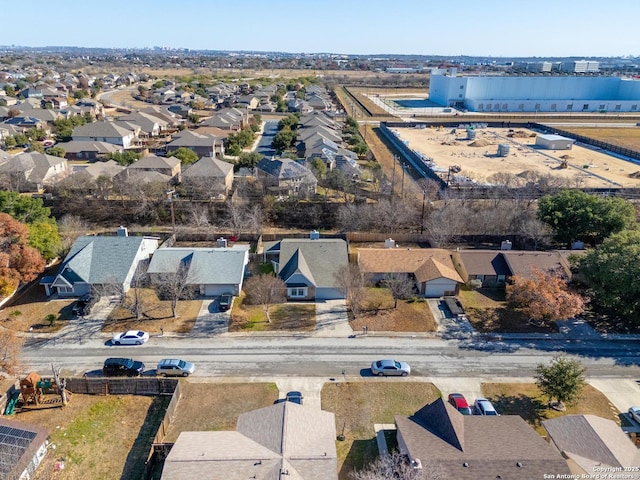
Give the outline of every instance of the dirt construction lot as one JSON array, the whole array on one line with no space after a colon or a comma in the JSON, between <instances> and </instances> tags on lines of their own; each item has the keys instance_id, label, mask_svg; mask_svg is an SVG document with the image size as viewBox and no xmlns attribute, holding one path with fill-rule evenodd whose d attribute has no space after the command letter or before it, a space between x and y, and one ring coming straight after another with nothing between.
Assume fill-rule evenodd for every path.
<instances>
[{"instance_id":1,"label":"dirt construction lot","mask_svg":"<svg viewBox=\"0 0 640 480\"><path fill-rule=\"evenodd\" d=\"M599 151L575 145L569 150L543 150L535 147L536 133L525 129L515 129L477 128L475 140L467 140L467 132L463 129L441 128L392 128L402 140L407 141L410 148L432 159L438 167L446 170L441 174L446 181L447 171L451 166L461 167L456 175L470 178L479 183L501 183L491 176L497 173L509 173L517 175L529 172L545 175L550 174L565 181L567 187L587 187L598 188L621 187L629 188L640 187L640 165L611 156ZM509 146L509 154L504 157L497 157L498 144L505 144ZM567 161L568 168L560 168L563 159Z\"/></svg>"}]
</instances>

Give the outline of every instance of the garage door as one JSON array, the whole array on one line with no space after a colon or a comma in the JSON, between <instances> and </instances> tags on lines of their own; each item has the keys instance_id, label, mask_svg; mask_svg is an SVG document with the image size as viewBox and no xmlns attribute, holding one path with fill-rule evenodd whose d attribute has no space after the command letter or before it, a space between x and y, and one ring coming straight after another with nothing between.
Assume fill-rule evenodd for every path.
<instances>
[{"instance_id":1,"label":"garage door","mask_svg":"<svg viewBox=\"0 0 640 480\"><path fill-rule=\"evenodd\" d=\"M204 289L201 293L206 296L217 296L221 295L225 293L235 293L235 289L230 285L204 285Z\"/></svg>"},{"instance_id":2,"label":"garage door","mask_svg":"<svg viewBox=\"0 0 640 480\"><path fill-rule=\"evenodd\" d=\"M436 285L438 284L433 285L427 284L426 287L425 293L425 297L432 298L434 298L444 296L444 293L446 289L446 287L441 285Z\"/></svg>"}]
</instances>

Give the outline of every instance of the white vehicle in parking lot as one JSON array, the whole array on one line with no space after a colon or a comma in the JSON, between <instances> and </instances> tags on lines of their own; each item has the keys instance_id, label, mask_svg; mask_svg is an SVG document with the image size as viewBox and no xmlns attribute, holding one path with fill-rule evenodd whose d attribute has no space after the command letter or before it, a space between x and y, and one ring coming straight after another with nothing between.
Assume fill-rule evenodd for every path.
<instances>
[{"instance_id":1,"label":"white vehicle in parking lot","mask_svg":"<svg viewBox=\"0 0 640 480\"><path fill-rule=\"evenodd\" d=\"M475 410L476 414L480 415L489 416L497 416L499 415L495 409L490 401L484 398L477 398L474 403Z\"/></svg>"},{"instance_id":2,"label":"white vehicle in parking lot","mask_svg":"<svg viewBox=\"0 0 640 480\"><path fill-rule=\"evenodd\" d=\"M629 408L628 412L631 418L640 424L640 406L633 406Z\"/></svg>"},{"instance_id":3,"label":"white vehicle in parking lot","mask_svg":"<svg viewBox=\"0 0 640 480\"><path fill-rule=\"evenodd\" d=\"M147 332L131 330L126 332L116 334L112 339L112 343L115 345L141 345L149 340L149 335Z\"/></svg>"}]
</instances>

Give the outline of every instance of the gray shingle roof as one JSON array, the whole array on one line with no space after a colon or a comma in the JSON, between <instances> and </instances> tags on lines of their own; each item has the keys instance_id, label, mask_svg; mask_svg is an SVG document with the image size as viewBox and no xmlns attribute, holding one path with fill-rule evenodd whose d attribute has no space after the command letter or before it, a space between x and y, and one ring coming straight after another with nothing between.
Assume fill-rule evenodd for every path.
<instances>
[{"instance_id":1,"label":"gray shingle roof","mask_svg":"<svg viewBox=\"0 0 640 480\"><path fill-rule=\"evenodd\" d=\"M74 138L89 137L100 137L104 138L123 137L127 137L131 135L133 131L113 123L114 122L93 122L80 126L74 127L72 135Z\"/></svg>"},{"instance_id":2,"label":"gray shingle roof","mask_svg":"<svg viewBox=\"0 0 640 480\"><path fill-rule=\"evenodd\" d=\"M220 141L219 138L212 135L196 133L190 130L185 130L174 136L172 141L167 145L174 147L196 147L201 146L208 147L212 147L215 143Z\"/></svg>"},{"instance_id":3,"label":"gray shingle roof","mask_svg":"<svg viewBox=\"0 0 640 480\"><path fill-rule=\"evenodd\" d=\"M120 284L124 282L145 239L141 236L82 236L75 241L58 271L58 276L63 276L70 284L80 281L92 284Z\"/></svg>"},{"instance_id":4,"label":"gray shingle roof","mask_svg":"<svg viewBox=\"0 0 640 480\"><path fill-rule=\"evenodd\" d=\"M348 264L347 244L343 239L284 239L279 241L279 245L265 245L265 249L269 248L273 251L279 249L279 265L287 268L284 273L290 273L293 268L300 269L301 273L311 275L310 280L315 280L316 286L321 288L330 287L335 288L339 287L335 276L342 266ZM304 257L304 263L294 261L288 266L291 259L296 255Z\"/></svg>"},{"instance_id":5,"label":"gray shingle roof","mask_svg":"<svg viewBox=\"0 0 640 480\"><path fill-rule=\"evenodd\" d=\"M127 168L132 169L172 169L181 163L178 158L172 156L170 157L161 157L154 155L148 155L133 163Z\"/></svg>"},{"instance_id":6,"label":"gray shingle roof","mask_svg":"<svg viewBox=\"0 0 640 480\"><path fill-rule=\"evenodd\" d=\"M155 251L148 269L148 273L153 274L171 273L176 272L181 263L190 264L187 280L188 284L199 285L204 284L213 285L234 284L238 285L242 284L247 256L247 249L225 248L163 248Z\"/></svg>"},{"instance_id":7,"label":"gray shingle roof","mask_svg":"<svg viewBox=\"0 0 640 480\"><path fill-rule=\"evenodd\" d=\"M312 273L301 251L297 249L284 266L280 270L278 274L286 283L290 277L295 274L299 274L305 277L311 284L316 285L316 283Z\"/></svg>"},{"instance_id":8,"label":"gray shingle roof","mask_svg":"<svg viewBox=\"0 0 640 480\"><path fill-rule=\"evenodd\" d=\"M227 162L211 157L203 157L185 170L183 173L183 178L198 177L202 177L225 178L233 169L233 165Z\"/></svg>"},{"instance_id":9,"label":"gray shingle roof","mask_svg":"<svg viewBox=\"0 0 640 480\"><path fill-rule=\"evenodd\" d=\"M307 178L314 181L316 180L312 172L304 166L291 159L285 158L280 158L272 159L264 158L257 164L257 168L269 175L283 180L292 179L302 179Z\"/></svg>"},{"instance_id":10,"label":"gray shingle roof","mask_svg":"<svg viewBox=\"0 0 640 480\"><path fill-rule=\"evenodd\" d=\"M253 478L260 480L279 480L283 471L289 472L286 478L293 480L337 480L337 457L335 443L335 418L333 413L288 402L282 402L274 405L242 414L238 419L237 432L182 432L165 461L162 479L178 480L200 478L205 471L208 480L242 480Z\"/></svg>"}]
</instances>

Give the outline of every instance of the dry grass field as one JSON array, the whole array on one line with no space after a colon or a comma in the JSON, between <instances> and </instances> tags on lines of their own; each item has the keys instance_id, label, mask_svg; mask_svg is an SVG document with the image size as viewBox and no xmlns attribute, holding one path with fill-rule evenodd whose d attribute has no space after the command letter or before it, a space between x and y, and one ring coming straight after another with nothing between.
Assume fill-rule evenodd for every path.
<instances>
[{"instance_id":1,"label":"dry grass field","mask_svg":"<svg viewBox=\"0 0 640 480\"><path fill-rule=\"evenodd\" d=\"M462 129L440 128L393 128L402 140L407 141L410 148L423 154L430 158L441 168L446 170L454 165L460 168L459 175L471 178L480 183L487 182L492 183L492 175L507 173L523 176L527 171L539 174L549 174L564 181L567 186L603 188L610 187L620 187L635 188L640 187L640 165L617 158L598 151L574 145L571 150L542 150L535 147L535 132L524 129L517 129L514 137L508 137L509 129L503 128L476 129L476 139L468 141L466 131ZM498 144L508 144L510 151L507 157L497 157ZM568 168L559 168L563 159L567 160Z\"/></svg>"},{"instance_id":2,"label":"dry grass field","mask_svg":"<svg viewBox=\"0 0 640 480\"><path fill-rule=\"evenodd\" d=\"M559 127L566 131L616 145L636 151L640 151L640 127L619 128L595 127Z\"/></svg>"}]
</instances>

